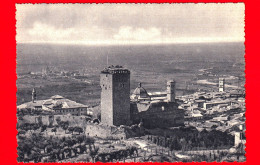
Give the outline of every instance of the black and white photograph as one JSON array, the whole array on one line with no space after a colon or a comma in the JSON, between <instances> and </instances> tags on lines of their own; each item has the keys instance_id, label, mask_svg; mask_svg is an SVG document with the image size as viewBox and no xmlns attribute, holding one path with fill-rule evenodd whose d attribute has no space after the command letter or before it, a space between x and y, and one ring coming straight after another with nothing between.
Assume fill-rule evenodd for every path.
<instances>
[{"instance_id":1,"label":"black and white photograph","mask_svg":"<svg viewBox=\"0 0 260 165\"><path fill-rule=\"evenodd\" d=\"M54 4L16 4L16 32L17 114L17 162L94 162L246 162L245 145L246 141L245 112L245 31L245 3L156 3L146 4L116 3L93 4L87 3L69 4L58 3Z\"/></svg>"}]
</instances>

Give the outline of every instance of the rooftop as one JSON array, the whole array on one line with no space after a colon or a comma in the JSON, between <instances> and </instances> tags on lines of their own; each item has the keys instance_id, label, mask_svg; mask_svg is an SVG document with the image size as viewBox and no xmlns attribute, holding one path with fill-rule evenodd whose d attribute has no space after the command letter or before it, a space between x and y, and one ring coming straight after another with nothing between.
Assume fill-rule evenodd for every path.
<instances>
[{"instance_id":1,"label":"rooftop","mask_svg":"<svg viewBox=\"0 0 260 165\"><path fill-rule=\"evenodd\" d=\"M32 102L29 102L22 104L16 107L19 109L28 109L26 108L31 109L33 109L37 107L41 107L45 100L35 100L34 102L30 101Z\"/></svg>"},{"instance_id":2,"label":"rooftop","mask_svg":"<svg viewBox=\"0 0 260 165\"><path fill-rule=\"evenodd\" d=\"M103 69L101 72L102 73L106 73L104 74L110 73L108 74L121 73L130 73L130 71L128 69L124 68L123 67L123 66L116 65L116 66L111 65L111 66L108 67Z\"/></svg>"},{"instance_id":3,"label":"rooftop","mask_svg":"<svg viewBox=\"0 0 260 165\"><path fill-rule=\"evenodd\" d=\"M150 99L150 97L146 90L142 87L141 83L139 83L139 85L134 91L131 97L134 99L139 99L146 98Z\"/></svg>"},{"instance_id":4,"label":"rooftop","mask_svg":"<svg viewBox=\"0 0 260 165\"><path fill-rule=\"evenodd\" d=\"M57 99L63 99L65 98L59 95L55 95L50 98L54 100Z\"/></svg>"},{"instance_id":5,"label":"rooftop","mask_svg":"<svg viewBox=\"0 0 260 165\"><path fill-rule=\"evenodd\" d=\"M25 108L31 109L35 109L36 107L40 107L44 110L52 110L56 108L86 108L89 106L81 104L71 100L65 98L59 95L54 95L56 96L52 96L50 99L42 100L34 100L36 101L32 102L33 101L25 103L18 106L16 107L19 109L27 109Z\"/></svg>"}]
</instances>

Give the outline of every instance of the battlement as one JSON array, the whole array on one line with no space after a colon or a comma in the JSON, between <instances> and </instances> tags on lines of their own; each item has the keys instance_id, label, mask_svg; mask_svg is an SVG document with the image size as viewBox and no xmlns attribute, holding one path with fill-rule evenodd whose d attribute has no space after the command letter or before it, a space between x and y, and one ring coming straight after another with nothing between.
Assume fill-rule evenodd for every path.
<instances>
[{"instance_id":1,"label":"battlement","mask_svg":"<svg viewBox=\"0 0 260 165\"><path fill-rule=\"evenodd\" d=\"M130 71L128 69L124 68L121 66L118 65L114 66L112 65L108 67L101 71L101 73L106 74L130 74Z\"/></svg>"},{"instance_id":2,"label":"battlement","mask_svg":"<svg viewBox=\"0 0 260 165\"><path fill-rule=\"evenodd\" d=\"M168 79L167 84L171 85L169 84L171 84L176 82L173 80L169 80Z\"/></svg>"}]
</instances>

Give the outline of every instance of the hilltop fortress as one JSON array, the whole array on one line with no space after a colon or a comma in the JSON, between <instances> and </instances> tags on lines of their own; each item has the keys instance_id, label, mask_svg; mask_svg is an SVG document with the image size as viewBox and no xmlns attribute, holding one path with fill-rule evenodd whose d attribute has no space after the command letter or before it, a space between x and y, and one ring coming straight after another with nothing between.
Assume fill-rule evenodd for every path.
<instances>
[{"instance_id":1,"label":"hilltop fortress","mask_svg":"<svg viewBox=\"0 0 260 165\"><path fill-rule=\"evenodd\" d=\"M167 95L165 100L153 99L141 85L141 82L139 85L134 91L130 98L130 71L126 69L121 66L111 66L101 71L100 75L101 97L101 123L107 125L115 126L135 124L142 122L144 123L144 126L151 127L170 127L182 125L184 121L183 112L182 110L178 109L178 105L175 101L175 82L171 80L167 82Z\"/></svg>"},{"instance_id":2,"label":"hilltop fortress","mask_svg":"<svg viewBox=\"0 0 260 165\"><path fill-rule=\"evenodd\" d=\"M87 125L86 132L87 135L94 136L106 137L111 136L116 136L116 132L121 132L120 136L125 139L126 132L133 132L133 128L138 134L142 134L143 127L149 128L168 127L172 127L184 125L184 109L178 109L178 104L175 100L175 82L171 80L167 82L167 86L166 97L162 95L154 97L149 95L146 90L142 87L141 82L139 85L134 91L130 98L130 71L122 66L110 66L101 71L100 75L101 97L101 123L97 124L93 124ZM125 132L124 136L122 136L122 132ZM117 127L120 131L116 131Z\"/></svg>"}]
</instances>

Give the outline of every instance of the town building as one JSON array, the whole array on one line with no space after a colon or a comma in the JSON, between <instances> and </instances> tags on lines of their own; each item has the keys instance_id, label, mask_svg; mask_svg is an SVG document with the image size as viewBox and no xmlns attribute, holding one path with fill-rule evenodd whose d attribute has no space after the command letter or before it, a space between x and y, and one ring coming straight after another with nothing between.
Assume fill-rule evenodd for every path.
<instances>
[{"instance_id":1,"label":"town building","mask_svg":"<svg viewBox=\"0 0 260 165\"><path fill-rule=\"evenodd\" d=\"M166 91L162 91L160 92L148 92L148 93L151 98L151 100L166 100L167 96L167 92Z\"/></svg>"},{"instance_id":2,"label":"town building","mask_svg":"<svg viewBox=\"0 0 260 165\"><path fill-rule=\"evenodd\" d=\"M245 96L245 91L243 90L232 90L231 92L230 90L229 97L232 98L244 98Z\"/></svg>"},{"instance_id":3,"label":"town building","mask_svg":"<svg viewBox=\"0 0 260 165\"><path fill-rule=\"evenodd\" d=\"M47 100L43 104L44 108L48 108L54 111L55 114L60 115L65 115L69 114L78 116L85 115L89 115L88 110L88 106L84 105L80 103L78 103L74 101L70 100L58 95L54 96L52 96L51 99ZM45 104L48 103L47 105ZM52 103L51 105L49 104Z\"/></svg>"},{"instance_id":4,"label":"town building","mask_svg":"<svg viewBox=\"0 0 260 165\"><path fill-rule=\"evenodd\" d=\"M229 100L224 101L226 100L221 100L219 101L205 102L203 104L203 109L206 110L207 110L215 106L220 106L217 108L220 108L222 106L227 106L231 105L231 101Z\"/></svg>"},{"instance_id":5,"label":"town building","mask_svg":"<svg viewBox=\"0 0 260 165\"><path fill-rule=\"evenodd\" d=\"M44 100L36 100L36 91L37 90L33 89L32 96L32 101L30 102L25 103L18 106L17 107L18 111L23 109L27 109L34 110L52 112L50 113L64 115L68 114L80 116L81 115L88 115L88 106L76 102L65 98L59 95L52 96L51 98Z\"/></svg>"},{"instance_id":6,"label":"town building","mask_svg":"<svg viewBox=\"0 0 260 165\"><path fill-rule=\"evenodd\" d=\"M200 100L195 100L195 101L197 104L199 108L203 108L203 104L205 103L205 100L202 100L198 99Z\"/></svg>"},{"instance_id":7,"label":"town building","mask_svg":"<svg viewBox=\"0 0 260 165\"><path fill-rule=\"evenodd\" d=\"M239 124L239 131L235 131L231 133L234 134L235 137L234 142L234 146L239 146L237 145L241 144L245 145L246 141L245 132L245 124L241 124L240 126Z\"/></svg>"}]
</instances>

